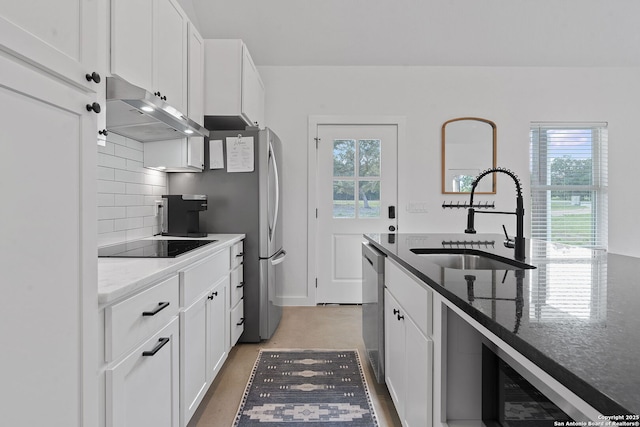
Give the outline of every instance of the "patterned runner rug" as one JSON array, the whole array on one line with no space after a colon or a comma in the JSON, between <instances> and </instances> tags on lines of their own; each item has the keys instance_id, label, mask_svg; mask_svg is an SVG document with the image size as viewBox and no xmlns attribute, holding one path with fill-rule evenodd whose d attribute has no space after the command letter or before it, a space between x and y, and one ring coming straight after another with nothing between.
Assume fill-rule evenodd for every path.
<instances>
[{"instance_id":1,"label":"patterned runner rug","mask_svg":"<svg viewBox=\"0 0 640 427\"><path fill-rule=\"evenodd\" d=\"M378 423L373 408L358 354L356 350L262 350L259 355L255 364L234 422L234 426L241 427L272 425L285 425L289 427L335 426L344 427L377 427Z\"/></svg>"}]
</instances>

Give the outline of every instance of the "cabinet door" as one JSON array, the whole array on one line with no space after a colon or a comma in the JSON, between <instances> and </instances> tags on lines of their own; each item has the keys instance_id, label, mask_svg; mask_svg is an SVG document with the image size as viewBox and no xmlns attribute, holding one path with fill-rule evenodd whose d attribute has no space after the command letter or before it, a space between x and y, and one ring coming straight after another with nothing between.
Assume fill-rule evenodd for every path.
<instances>
[{"instance_id":1,"label":"cabinet door","mask_svg":"<svg viewBox=\"0 0 640 427\"><path fill-rule=\"evenodd\" d=\"M95 83L86 80L84 75L96 71L98 46L98 2L91 0L59 0L55 1L21 0L19 1L0 1L0 31L1 49L14 53L66 80L71 84L80 86L92 92L96 90Z\"/></svg>"},{"instance_id":2,"label":"cabinet door","mask_svg":"<svg viewBox=\"0 0 640 427\"><path fill-rule=\"evenodd\" d=\"M242 99L242 114L249 123L257 126L264 127L264 86L256 68L250 56L247 48L243 44L242 75L242 91L241 95Z\"/></svg>"},{"instance_id":3,"label":"cabinet door","mask_svg":"<svg viewBox=\"0 0 640 427\"><path fill-rule=\"evenodd\" d=\"M111 73L137 86L153 91L154 81L153 71L154 67L153 49L154 45L154 24L153 5L155 0L111 0Z\"/></svg>"},{"instance_id":4,"label":"cabinet door","mask_svg":"<svg viewBox=\"0 0 640 427\"><path fill-rule=\"evenodd\" d=\"M199 170L204 170L204 138L187 138L187 167Z\"/></svg>"},{"instance_id":5,"label":"cabinet door","mask_svg":"<svg viewBox=\"0 0 640 427\"><path fill-rule=\"evenodd\" d=\"M205 294L180 314L180 344L181 374L180 378L181 390L181 415L182 425L186 425L197 408L208 388L207 373L207 324L208 300L209 294Z\"/></svg>"},{"instance_id":6,"label":"cabinet door","mask_svg":"<svg viewBox=\"0 0 640 427\"><path fill-rule=\"evenodd\" d=\"M404 323L402 318L398 319L398 315L402 316L401 307L389 291L385 289L385 300L384 304L385 320L385 380L389 391L400 417L404 414L405 394L406 387L405 382L405 330Z\"/></svg>"},{"instance_id":7,"label":"cabinet door","mask_svg":"<svg viewBox=\"0 0 640 427\"><path fill-rule=\"evenodd\" d=\"M179 403L178 392L179 366L178 319L174 318L168 325L119 363L106 371L107 391L107 427L179 427L178 415Z\"/></svg>"},{"instance_id":8,"label":"cabinet door","mask_svg":"<svg viewBox=\"0 0 640 427\"><path fill-rule=\"evenodd\" d=\"M211 382L219 371L227 356L229 348L228 341L229 343L228 311L227 306L229 282L229 277L227 276L213 289L209 295L207 310L207 340L208 354L207 358L208 366L208 377Z\"/></svg>"},{"instance_id":9,"label":"cabinet door","mask_svg":"<svg viewBox=\"0 0 640 427\"><path fill-rule=\"evenodd\" d=\"M189 23L188 52L188 117L197 123L202 125L204 121L204 41L192 23Z\"/></svg>"},{"instance_id":10,"label":"cabinet door","mask_svg":"<svg viewBox=\"0 0 640 427\"><path fill-rule=\"evenodd\" d=\"M0 211L0 268L3 288L10 297L0 298L2 358L0 376L3 385L15 385L4 389L0 403L3 425L57 425L70 427L95 424L91 417L97 417L97 383L95 364L98 359L96 338L98 327L97 287L96 152L96 114L85 109L96 96L7 55L0 54L0 127L2 134L0 145L0 190L5 200ZM2 10L9 7L22 8L22 2L2 2ZM40 17L40 11L32 5L33 13ZM4 30L5 20L0 25Z\"/></svg>"},{"instance_id":11,"label":"cabinet door","mask_svg":"<svg viewBox=\"0 0 640 427\"><path fill-rule=\"evenodd\" d=\"M404 397L404 426L409 427L430 427L432 423L433 344L432 340L424 336L414 322L409 318L404 318L405 323L406 361L404 365L406 370L406 391Z\"/></svg>"},{"instance_id":12,"label":"cabinet door","mask_svg":"<svg viewBox=\"0 0 640 427\"><path fill-rule=\"evenodd\" d=\"M162 98L166 97L166 102L187 116L187 19L179 5L171 0L155 0L155 41L154 52L156 56L154 65L155 73L155 80L154 91L160 91Z\"/></svg>"}]
</instances>

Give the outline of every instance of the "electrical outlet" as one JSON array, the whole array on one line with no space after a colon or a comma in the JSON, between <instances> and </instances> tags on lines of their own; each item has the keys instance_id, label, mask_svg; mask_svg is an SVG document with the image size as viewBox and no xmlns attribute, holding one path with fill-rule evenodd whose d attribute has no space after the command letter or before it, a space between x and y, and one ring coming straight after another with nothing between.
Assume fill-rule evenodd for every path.
<instances>
[{"instance_id":1,"label":"electrical outlet","mask_svg":"<svg viewBox=\"0 0 640 427\"><path fill-rule=\"evenodd\" d=\"M154 215L156 217L160 214L160 210L162 209L164 205L162 200L155 200L155 204Z\"/></svg>"}]
</instances>

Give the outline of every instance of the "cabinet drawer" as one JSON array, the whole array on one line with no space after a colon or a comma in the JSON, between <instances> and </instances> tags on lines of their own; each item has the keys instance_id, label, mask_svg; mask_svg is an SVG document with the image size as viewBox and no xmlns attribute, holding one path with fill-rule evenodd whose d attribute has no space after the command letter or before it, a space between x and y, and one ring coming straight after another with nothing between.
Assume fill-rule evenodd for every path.
<instances>
[{"instance_id":1,"label":"cabinet drawer","mask_svg":"<svg viewBox=\"0 0 640 427\"><path fill-rule=\"evenodd\" d=\"M240 266L235 269L231 271L230 276L231 281L230 298L230 303L229 307L231 308L235 307L238 302L242 300L244 293L244 287L243 268L244 267Z\"/></svg>"},{"instance_id":2,"label":"cabinet drawer","mask_svg":"<svg viewBox=\"0 0 640 427\"><path fill-rule=\"evenodd\" d=\"M232 309L230 316L231 338L231 346L235 345L237 342L244 329L244 304L240 302L237 306Z\"/></svg>"},{"instance_id":3,"label":"cabinet drawer","mask_svg":"<svg viewBox=\"0 0 640 427\"><path fill-rule=\"evenodd\" d=\"M179 427L179 321L175 317L169 324L132 351L117 364L106 370L106 427L134 426Z\"/></svg>"},{"instance_id":4,"label":"cabinet drawer","mask_svg":"<svg viewBox=\"0 0 640 427\"><path fill-rule=\"evenodd\" d=\"M385 285L414 321L421 331L428 336L432 335L432 323L433 291L424 287L415 279L387 258L385 262Z\"/></svg>"},{"instance_id":5,"label":"cabinet drawer","mask_svg":"<svg viewBox=\"0 0 640 427\"><path fill-rule=\"evenodd\" d=\"M229 249L227 248L211 256L180 272L180 297L181 305L186 307L192 304L196 298L206 291L227 274L229 270Z\"/></svg>"},{"instance_id":6,"label":"cabinet drawer","mask_svg":"<svg viewBox=\"0 0 640 427\"><path fill-rule=\"evenodd\" d=\"M231 248L231 267L232 269L242 264L243 262L244 252L243 245L243 241L241 241L234 244Z\"/></svg>"},{"instance_id":7,"label":"cabinet drawer","mask_svg":"<svg viewBox=\"0 0 640 427\"><path fill-rule=\"evenodd\" d=\"M172 317L177 315L179 307L178 287L179 277L175 275L152 287L121 302L105 308L105 358L107 362L117 359L126 351L130 349L159 330L162 326L166 325Z\"/></svg>"}]
</instances>

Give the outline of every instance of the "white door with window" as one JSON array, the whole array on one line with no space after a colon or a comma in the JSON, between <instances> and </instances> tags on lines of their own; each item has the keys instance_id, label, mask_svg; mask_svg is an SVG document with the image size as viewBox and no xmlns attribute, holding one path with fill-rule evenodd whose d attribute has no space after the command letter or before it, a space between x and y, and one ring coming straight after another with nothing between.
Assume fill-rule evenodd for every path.
<instances>
[{"instance_id":1,"label":"white door with window","mask_svg":"<svg viewBox=\"0 0 640 427\"><path fill-rule=\"evenodd\" d=\"M386 233L395 231L397 224L397 162L398 124L318 124L316 128L317 151L316 190L317 207L315 265L317 278L316 303L362 303L362 282L361 245L364 233Z\"/></svg>"}]
</instances>

